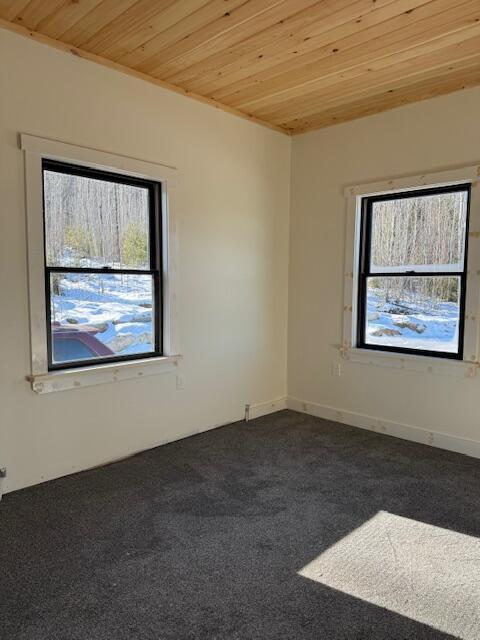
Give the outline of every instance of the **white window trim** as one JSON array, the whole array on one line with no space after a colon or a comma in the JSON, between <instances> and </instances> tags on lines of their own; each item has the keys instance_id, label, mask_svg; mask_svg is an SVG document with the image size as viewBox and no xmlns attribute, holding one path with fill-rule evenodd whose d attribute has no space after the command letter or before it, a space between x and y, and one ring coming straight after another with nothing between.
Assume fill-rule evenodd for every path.
<instances>
[{"instance_id":1,"label":"white window trim","mask_svg":"<svg viewBox=\"0 0 480 640\"><path fill-rule=\"evenodd\" d=\"M413 370L444 375L460 375L466 377L475 377L479 371L480 297L480 191L479 185L480 165L470 165L433 173L393 179L360 185L346 187L343 192L347 202L344 285L343 333L340 355L344 360L356 363ZM363 197L421 189L428 187L471 183L469 242L467 268L467 292L465 316L464 360L452 360L413 354L404 354L364 349L356 347L359 264L359 249L361 210L361 202Z\"/></svg>"},{"instance_id":2,"label":"white window trim","mask_svg":"<svg viewBox=\"0 0 480 640\"><path fill-rule=\"evenodd\" d=\"M175 369L181 359L179 343L177 302L178 284L178 271L177 267L178 241L174 212L175 194L179 171L171 167L21 133L19 144L25 158L27 229L31 354L31 374L27 378L35 392L40 393L69 389L171 371ZM43 158L62 161L131 176L154 180L162 183L162 204L163 244L162 248L163 334L164 356L116 363L108 363L55 371L48 371L47 340L47 321L45 293L42 162Z\"/></svg>"}]
</instances>

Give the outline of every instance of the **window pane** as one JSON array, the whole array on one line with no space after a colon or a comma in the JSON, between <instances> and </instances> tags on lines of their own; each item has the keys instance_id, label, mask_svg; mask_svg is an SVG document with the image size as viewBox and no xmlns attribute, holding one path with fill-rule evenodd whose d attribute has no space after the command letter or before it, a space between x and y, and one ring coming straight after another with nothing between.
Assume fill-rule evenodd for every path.
<instances>
[{"instance_id":1,"label":"window pane","mask_svg":"<svg viewBox=\"0 0 480 640\"><path fill-rule=\"evenodd\" d=\"M144 187L121 184L93 178L73 175L45 169L43 173L44 188L46 249L47 266L98 268L102 267L148 269L150 265L149 252L149 190Z\"/></svg>"},{"instance_id":2,"label":"window pane","mask_svg":"<svg viewBox=\"0 0 480 640\"><path fill-rule=\"evenodd\" d=\"M458 353L459 343L460 292L461 282L459 277L387 277L379 278L373 277L367 279L367 306L365 340L366 344L452 353Z\"/></svg>"},{"instance_id":3,"label":"window pane","mask_svg":"<svg viewBox=\"0 0 480 640\"><path fill-rule=\"evenodd\" d=\"M463 271L468 191L457 192L372 202L371 272L406 271Z\"/></svg>"},{"instance_id":4,"label":"window pane","mask_svg":"<svg viewBox=\"0 0 480 640\"><path fill-rule=\"evenodd\" d=\"M154 297L152 275L50 273L52 354L54 363L148 353L155 351L153 316Z\"/></svg>"}]
</instances>

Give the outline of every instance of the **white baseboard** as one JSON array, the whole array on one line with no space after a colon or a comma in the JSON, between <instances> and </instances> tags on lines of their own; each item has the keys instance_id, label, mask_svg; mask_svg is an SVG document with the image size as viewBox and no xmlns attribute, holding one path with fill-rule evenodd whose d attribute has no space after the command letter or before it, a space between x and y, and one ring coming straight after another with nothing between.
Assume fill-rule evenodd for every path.
<instances>
[{"instance_id":1,"label":"white baseboard","mask_svg":"<svg viewBox=\"0 0 480 640\"><path fill-rule=\"evenodd\" d=\"M472 440L426 429L419 427L391 421L315 403L292 397L287 397L287 407L292 410L348 425L381 433L463 454L480 459L480 441Z\"/></svg>"},{"instance_id":2,"label":"white baseboard","mask_svg":"<svg viewBox=\"0 0 480 640\"><path fill-rule=\"evenodd\" d=\"M262 403L254 404L250 406L249 415L249 419L253 419L256 418L288 408L287 407L287 398L285 396L266 402Z\"/></svg>"}]
</instances>

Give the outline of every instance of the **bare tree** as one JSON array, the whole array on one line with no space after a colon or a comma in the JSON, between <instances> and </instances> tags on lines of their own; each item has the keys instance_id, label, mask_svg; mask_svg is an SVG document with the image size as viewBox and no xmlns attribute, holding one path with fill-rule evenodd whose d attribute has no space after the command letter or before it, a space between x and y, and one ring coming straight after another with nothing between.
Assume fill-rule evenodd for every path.
<instances>
[{"instance_id":1,"label":"bare tree","mask_svg":"<svg viewBox=\"0 0 480 640\"><path fill-rule=\"evenodd\" d=\"M465 238L466 206L466 195L461 192L376 202L373 204L372 219L372 244L371 257L373 270L388 271L400 266L406 270L417 271L423 270L436 271L461 270ZM406 278L392 277L373 280L372 286L380 290L387 302L405 301L420 296L427 298L434 304L444 301L456 301L458 297L458 280L454 277Z\"/></svg>"},{"instance_id":2,"label":"bare tree","mask_svg":"<svg viewBox=\"0 0 480 640\"><path fill-rule=\"evenodd\" d=\"M92 261L100 265L109 265L138 266L125 263L123 255L124 244L131 235L132 227L136 230L136 246L139 246L138 234L145 247L148 243L149 216L148 211L148 192L145 188L50 171L46 171L44 184L46 240L47 258L49 264L60 266L83 260ZM132 256L132 250L127 254Z\"/></svg>"}]
</instances>

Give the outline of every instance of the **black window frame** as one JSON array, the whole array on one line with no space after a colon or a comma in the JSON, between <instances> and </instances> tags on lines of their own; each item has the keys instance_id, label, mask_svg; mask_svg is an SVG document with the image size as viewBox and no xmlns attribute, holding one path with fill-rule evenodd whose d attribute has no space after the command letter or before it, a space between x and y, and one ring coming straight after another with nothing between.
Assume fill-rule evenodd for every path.
<instances>
[{"instance_id":1,"label":"black window frame","mask_svg":"<svg viewBox=\"0 0 480 640\"><path fill-rule=\"evenodd\" d=\"M357 348L386 352L459 360L463 360L464 352L465 328L465 316L467 285L468 247L471 192L471 183L463 183L453 185L414 189L399 192L366 196L362 198L361 205L360 244L358 278L357 305L357 328L356 334ZM457 192L467 192L467 202L463 265L463 271L403 271L371 272L372 211L374 202L380 202L432 195L437 195ZM442 277L460 277L459 326L458 351L453 353L434 350L420 349L366 343L367 293L368 278L397 277L418 278L431 276Z\"/></svg>"},{"instance_id":2,"label":"black window frame","mask_svg":"<svg viewBox=\"0 0 480 640\"><path fill-rule=\"evenodd\" d=\"M48 370L52 371L105 365L122 362L149 359L163 356L163 308L162 253L163 240L162 233L163 228L162 219L162 186L160 182L76 164L43 158L42 163L43 232L44 252L45 300L47 339ZM150 259L149 269L110 268L54 267L47 265L45 210L45 171L51 171L109 182L140 187L148 189L149 211L149 249ZM154 350L146 353L112 356L98 356L94 358L61 362L53 362L50 277L52 273L118 274L129 275L151 275L153 284L153 297L152 318L154 325Z\"/></svg>"}]
</instances>

